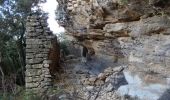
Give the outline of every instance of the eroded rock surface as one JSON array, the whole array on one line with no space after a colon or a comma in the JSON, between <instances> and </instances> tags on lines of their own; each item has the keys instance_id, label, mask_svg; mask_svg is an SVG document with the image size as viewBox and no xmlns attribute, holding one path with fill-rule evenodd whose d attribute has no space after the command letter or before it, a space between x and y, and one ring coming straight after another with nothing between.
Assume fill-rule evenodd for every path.
<instances>
[{"instance_id":1,"label":"eroded rock surface","mask_svg":"<svg viewBox=\"0 0 170 100\"><path fill-rule=\"evenodd\" d=\"M84 80L83 78L84 83L90 85L87 90L93 90L93 88L97 87L96 83L101 85L113 77L117 77L117 74L111 75L112 74L107 75L104 71L105 68L111 67L110 71L116 66L127 66L126 69L131 73L137 72L131 76L137 75L145 85L151 85L162 82L170 85L163 80L160 79L164 78L168 78L170 75L170 54L169 56L170 48L170 41L169 43L170 35L170 18L169 16L170 2L167 0L107 0L65 0L65 2L59 2L59 8L65 6L63 11L66 15L63 16L63 18L67 17L69 19L65 20L61 18L57 19L65 27L67 35L75 37L80 44L83 44L89 48L92 48L96 54L92 57L92 63L88 63L93 65L90 67L94 71L89 74L93 77L88 77ZM161 99L162 97L170 87L166 87L166 89L161 89L160 95L156 94L157 99ZM112 94L116 84L109 84L106 87L107 90L112 92ZM101 65L103 69L96 73L97 66ZM135 96L140 97L137 99L145 100L139 95L140 93ZM141 85L136 89L141 88L146 88L146 86ZM82 69L89 66L85 65L81 65ZM125 78L127 77L122 72L123 77ZM136 84L135 82L131 87L135 86ZM57 14L61 16L61 12ZM151 98L148 100L156 100ZM149 92L152 89L148 88ZM86 73L90 73L87 70ZM136 92L133 89L132 92ZM169 99L167 95L167 100ZM109 100L114 100L110 98ZM93 63L97 62L97 64ZM95 73L96 75L92 74ZM106 92L103 93L107 94Z\"/></svg>"}]
</instances>

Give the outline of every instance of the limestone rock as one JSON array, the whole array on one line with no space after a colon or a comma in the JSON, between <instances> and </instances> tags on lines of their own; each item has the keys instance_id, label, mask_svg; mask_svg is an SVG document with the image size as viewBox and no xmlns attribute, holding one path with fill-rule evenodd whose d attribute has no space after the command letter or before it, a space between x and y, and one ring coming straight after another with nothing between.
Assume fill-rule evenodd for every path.
<instances>
[{"instance_id":1,"label":"limestone rock","mask_svg":"<svg viewBox=\"0 0 170 100\"><path fill-rule=\"evenodd\" d=\"M97 80L95 83L96 86L102 86L104 83L105 82L101 80Z\"/></svg>"},{"instance_id":2,"label":"limestone rock","mask_svg":"<svg viewBox=\"0 0 170 100\"><path fill-rule=\"evenodd\" d=\"M110 83L106 88L105 90L108 92L114 91L113 90L114 88L112 84Z\"/></svg>"},{"instance_id":3,"label":"limestone rock","mask_svg":"<svg viewBox=\"0 0 170 100\"><path fill-rule=\"evenodd\" d=\"M104 73L100 73L98 76L99 79L101 80L105 80L106 76L106 74Z\"/></svg>"}]
</instances>

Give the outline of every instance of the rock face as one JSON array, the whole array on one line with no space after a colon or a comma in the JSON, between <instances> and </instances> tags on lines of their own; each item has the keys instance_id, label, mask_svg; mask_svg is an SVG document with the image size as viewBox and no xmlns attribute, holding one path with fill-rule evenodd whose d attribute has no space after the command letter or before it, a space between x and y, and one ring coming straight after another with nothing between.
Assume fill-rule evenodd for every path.
<instances>
[{"instance_id":1,"label":"rock face","mask_svg":"<svg viewBox=\"0 0 170 100\"><path fill-rule=\"evenodd\" d=\"M95 57L92 59L100 58L108 64L108 66L120 65L124 64L128 66L128 70L131 72L140 72L143 74L136 73L141 79L144 83L148 83L148 81L144 75L153 74L154 77L159 77L163 76L168 78L170 74L170 40L169 42L170 36L170 0L80 0L63 0L66 2L59 2L59 8L62 8L65 4L64 9L65 15L62 17L67 16L68 20L64 20L65 23L60 24L63 25L67 31L67 35L75 37L76 39L87 47L93 49L95 53ZM102 79L105 77L102 72L97 78ZM113 88L109 84L108 89ZM149 85L154 82L149 81ZM58 20L63 22L60 17ZM96 80L93 80L94 84L95 84Z\"/></svg>"},{"instance_id":2,"label":"rock face","mask_svg":"<svg viewBox=\"0 0 170 100\"><path fill-rule=\"evenodd\" d=\"M25 79L26 83L26 88L29 92L30 91L37 93L43 93L52 85L51 81L51 74L54 73L59 65L59 48L57 43L56 36L54 36L47 26L48 26L47 21L46 23L47 18L45 15L37 14L38 13L34 13L29 15L27 19L26 30L26 71L25 73L26 75Z\"/></svg>"}]
</instances>

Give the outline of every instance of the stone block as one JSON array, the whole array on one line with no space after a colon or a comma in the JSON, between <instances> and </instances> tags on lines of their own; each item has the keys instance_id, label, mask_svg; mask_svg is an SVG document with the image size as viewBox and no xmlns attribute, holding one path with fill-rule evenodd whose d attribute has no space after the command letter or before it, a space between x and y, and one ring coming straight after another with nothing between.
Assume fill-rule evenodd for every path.
<instances>
[{"instance_id":1,"label":"stone block","mask_svg":"<svg viewBox=\"0 0 170 100\"><path fill-rule=\"evenodd\" d=\"M35 88L39 86L39 83L35 82L37 83L26 83L26 88Z\"/></svg>"},{"instance_id":2,"label":"stone block","mask_svg":"<svg viewBox=\"0 0 170 100\"><path fill-rule=\"evenodd\" d=\"M44 27L47 27L48 25L48 23L42 23L40 24Z\"/></svg>"},{"instance_id":3,"label":"stone block","mask_svg":"<svg viewBox=\"0 0 170 100\"><path fill-rule=\"evenodd\" d=\"M53 62L50 60L45 60L44 59L43 64L49 64Z\"/></svg>"},{"instance_id":4,"label":"stone block","mask_svg":"<svg viewBox=\"0 0 170 100\"><path fill-rule=\"evenodd\" d=\"M38 58L43 58L44 56L44 54L36 54L35 57Z\"/></svg>"},{"instance_id":5,"label":"stone block","mask_svg":"<svg viewBox=\"0 0 170 100\"><path fill-rule=\"evenodd\" d=\"M26 47L26 49L35 49L39 46L41 45L33 44L27 44Z\"/></svg>"},{"instance_id":6,"label":"stone block","mask_svg":"<svg viewBox=\"0 0 170 100\"><path fill-rule=\"evenodd\" d=\"M34 30L38 33L42 33L43 31L43 29L36 29Z\"/></svg>"},{"instance_id":7,"label":"stone block","mask_svg":"<svg viewBox=\"0 0 170 100\"><path fill-rule=\"evenodd\" d=\"M29 64L38 64L42 62L43 62L43 58L38 58L34 59L26 59L26 63Z\"/></svg>"},{"instance_id":8,"label":"stone block","mask_svg":"<svg viewBox=\"0 0 170 100\"><path fill-rule=\"evenodd\" d=\"M33 26L40 26L40 23L38 22L30 24Z\"/></svg>"},{"instance_id":9,"label":"stone block","mask_svg":"<svg viewBox=\"0 0 170 100\"><path fill-rule=\"evenodd\" d=\"M33 66L32 64L32 68L36 69L40 69L43 68L43 64L34 64Z\"/></svg>"},{"instance_id":10,"label":"stone block","mask_svg":"<svg viewBox=\"0 0 170 100\"><path fill-rule=\"evenodd\" d=\"M96 86L102 86L104 83L105 82L101 80L97 80L95 83Z\"/></svg>"},{"instance_id":11,"label":"stone block","mask_svg":"<svg viewBox=\"0 0 170 100\"><path fill-rule=\"evenodd\" d=\"M27 69L26 72L26 77L36 76L37 75L38 76L42 74L42 70L40 69Z\"/></svg>"},{"instance_id":12,"label":"stone block","mask_svg":"<svg viewBox=\"0 0 170 100\"><path fill-rule=\"evenodd\" d=\"M26 77L25 80L26 83L31 83L33 80L33 78L31 77Z\"/></svg>"},{"instance_id":13,"label":"stone block","mask_svg":"<svg viewBox=\"0 0 170 100\"><path fill-rule=\"evenodd\" d=\"M32 69L32 65L28 65L28 63L25 67L27 68L25 69Z\"/></svg>"},{"instance_id":14,"label":"stone block","mask_svg":"<svg viewBox=\"0 0 170 100\"><path fill-rule=\"evenodd\" d=\"M40 39L26 39L26 44L29 45L31 44L35 45L39 45L43 44L42 40Z\"/></svg>"},{"instance_id":15,"label":"stone block","mask_svg":"<svg viewBox=\"0 0 170 100\"><path fill-rule=\"evenodd\" d=\"M34 56L30 54L31 55L28 55L27 54L26 59L30 59L34 57Z\"/></svg>"},{"instance_id":16,"label":"stone block","mask_svg":"<svg viewBox=\"0 0 170 100\"><path fill-rule=\"evenodd\" d=\"M49 78L45 77L44 80L46 82L51 82L51 78Z\"/></svg>"},{"instance_id":17,"label":"stone block","mask_svg":"<svg viewBox=\"0 0 170 100\"><path fill-rule=\"evenodd\" d=\"M53 76L49 75L45 75L45 78L51 78Z\"/></svg>"},{"instance_id":18,"label":"stone block","mask_svg":"<svg viewBox=\"0 0 170 100\"><path fill-rule=\"evenodd\" d=\"M41 82L42 81L41 77L33 77L32 80L32 82Z\"/></svg>"},{"instance_id":19,"label":"stone block","mask_svg":"<svg viewBox=\"0 0 170 100\"><path fill-rule=\"evenodd\" d=\"M44 68L49 68L49 64L44 64Z\"/></svg>"},{"instance_id":20,"label":"stone block","mask_svg":"<svg viewBox=\"0 0 170 100\"><path fill-rule=\"evenodd\" d=\"M35 28L34 27L30 27L28 24L26 31L29 32L34 32L35 30ZM25 34L28 35L30 34Z\"/></svg>"}]
</instances>

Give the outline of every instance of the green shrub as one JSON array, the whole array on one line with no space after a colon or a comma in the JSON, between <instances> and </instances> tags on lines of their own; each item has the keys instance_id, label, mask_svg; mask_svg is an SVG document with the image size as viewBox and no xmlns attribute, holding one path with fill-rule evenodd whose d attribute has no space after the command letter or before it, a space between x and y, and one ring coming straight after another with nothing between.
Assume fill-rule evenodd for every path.
<instances>
[{"instance_id":1,"label":"green shrub","mask_svg":"<svg viewBox=\"0 0 170 100\"><path fill-rule=\"evenodd\" d=\"M121 2L123 5L128 4L128 0L121 0Z\"/></svg>"}]
</instances>

